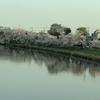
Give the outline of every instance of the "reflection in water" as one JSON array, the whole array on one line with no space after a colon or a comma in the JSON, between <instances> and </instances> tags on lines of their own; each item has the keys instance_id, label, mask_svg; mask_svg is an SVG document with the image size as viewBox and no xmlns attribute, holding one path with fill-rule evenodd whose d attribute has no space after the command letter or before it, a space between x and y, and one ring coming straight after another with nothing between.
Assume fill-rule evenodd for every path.
<instances>
[{"instance_id":1,"label":"reflection in water","mask_svg":"<svg viewBox=\"0 0 100 100\"><path fill-rule=\"evenodd\" d=\"M60 54L60 56L56 54L46 53L47 52L34 51L30 49L29 50L23 49L12 49L7 47L1 46L0 47L0 60L3 60L1 59L5 60L9 59L13 62L17 63L21 63L22 61L22 63L27 61L27 62L31 63L32 59L33 60L38 64L40 65L45 64L47 68L49 73L51 74L55 74L61 72L71 72L76 75L81 75L85 74L88 69L89 71L89 72L93 77L98 76L100 75L100 65L92 63L93 62L88 62L73 58L61 56Z\"/></svg>"}]
</instances>

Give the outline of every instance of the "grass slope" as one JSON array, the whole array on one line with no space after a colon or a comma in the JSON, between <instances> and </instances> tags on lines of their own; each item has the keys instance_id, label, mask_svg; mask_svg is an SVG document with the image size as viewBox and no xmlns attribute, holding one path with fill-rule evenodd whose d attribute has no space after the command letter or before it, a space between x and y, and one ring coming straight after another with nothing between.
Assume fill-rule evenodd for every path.
<instances>
[{"instance_id":1,"label":"grass slope","mask_svg":"<svg viewBox=\"0 0 100 100\"><path fill-rule=\"evenodd\" d=\"M67 52L71 52L73 54L80 54L85 56L89 56L93 57L100 58L100 49L91 48L93 49L88 48L84 48L76 46L72 47L65 47L67 48L63 47L53 46L48 47L36 45L22 44L15 44L11 43L9 44L5 44L9 46L20 47L31 48L36 49L34 48L39 49L44 50L42 49L53 50L51 51L55 50L53 51Z\"/></svg>"}]
</instances>

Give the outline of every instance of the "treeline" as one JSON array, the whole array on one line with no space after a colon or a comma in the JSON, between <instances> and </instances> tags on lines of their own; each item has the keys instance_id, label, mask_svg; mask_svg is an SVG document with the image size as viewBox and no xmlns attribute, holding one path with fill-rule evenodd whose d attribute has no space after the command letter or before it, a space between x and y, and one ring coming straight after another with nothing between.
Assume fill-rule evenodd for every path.
<instances>
[{"instance_id":1,"label":"treeline","mask_svg":"<svg viewBox=\"0 0 100 100\"><path fill-rule=\"evenodd\" d=\"M20 28L16 29L12 29L8 27L0 27L0 44L7 44L11 43L16 44L20 44L24 45L23 44L28 46L29 45L35 45L49 47L54 46L61 47L78 46L82 47L83 48L87 47L92 48L100 48L100 43L99 41L95 41L93 40L92 42L92 40L87 43L87 38L89 35L88 31L85 27L81 27L77 29L76 34L71 33L71 28L67 27L63 27L62 25L58 24L52 24L49 30L48 29L48 33L41 32L35 33L34 32L25 30Z\"/></svg>"}]
</instances>

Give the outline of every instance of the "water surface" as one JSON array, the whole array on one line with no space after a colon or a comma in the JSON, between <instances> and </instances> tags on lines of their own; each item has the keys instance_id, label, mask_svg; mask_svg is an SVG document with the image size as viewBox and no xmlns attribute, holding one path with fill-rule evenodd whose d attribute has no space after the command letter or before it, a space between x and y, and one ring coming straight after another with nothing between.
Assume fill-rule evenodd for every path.
<instances>
[{"instance_id":1,"label":"water surface","mask_svg":"<svg viewBox=\"0 0 100 100\"><path fill-rule=\"evenodd\" d=\"M100 100L100 65L96 64L97 63L83 61L79 59L68 57L67 57L60 55L43 52L23 49L14 49L2 46L0 46L0 100Z\"/></svg>"}]
</instances>

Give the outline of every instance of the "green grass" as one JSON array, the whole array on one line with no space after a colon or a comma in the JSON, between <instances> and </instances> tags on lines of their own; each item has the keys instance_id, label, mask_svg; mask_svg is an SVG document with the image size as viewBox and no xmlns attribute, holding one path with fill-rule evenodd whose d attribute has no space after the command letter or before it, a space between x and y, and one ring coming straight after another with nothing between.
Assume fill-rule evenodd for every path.
<instances>
[{"instance_id":1,"label":"green grass","mask_svg":"<svg viewBox=\"0 0 100 100\"><path fill-rule=\"evenodd\" d=\"M69 52L85 55L88 56L99 57L100 59L100 50L98 49L94 49L86 48L76 47L78 46L74 47L68 47L64 48L56 47L51 47L50 49L58 50L61 51L66 52L64 51Z\"/></svg>"},{"instance_id":2,"label":"green grass","mask_svg":"<svg viewBox=\"0 0 100 100\"><path fill-rule=\"evenodd\" d=\"M82 49L72 50L71 51L77 52L75 53L83 54L87 55L96 56L100 57L100 50L96 49L91 49L86 48Z\"/></svg>"}]
</instances>

